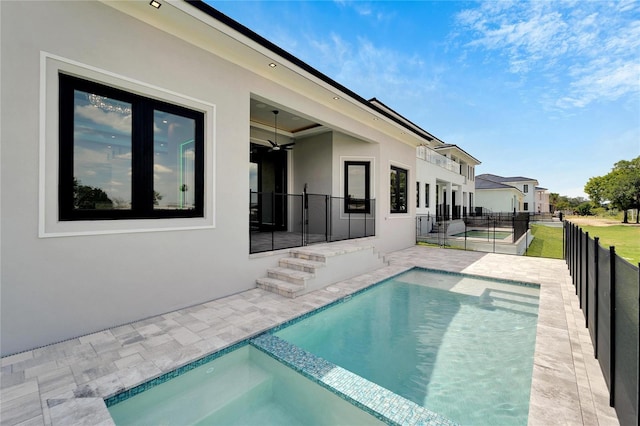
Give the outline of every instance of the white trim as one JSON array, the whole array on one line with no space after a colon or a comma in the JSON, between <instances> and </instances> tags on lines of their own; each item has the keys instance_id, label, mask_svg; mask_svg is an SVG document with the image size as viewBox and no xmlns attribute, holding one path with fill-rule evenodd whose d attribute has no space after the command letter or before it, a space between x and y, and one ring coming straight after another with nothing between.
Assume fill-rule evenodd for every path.
<instances>
[{"instance_id":1,"label":"white trim","mask_svg":"<svg viewBox=\"0 0 640 426\"><path fill-rule=\"evenodd\" d=\"M40 56L39 133L39 197L38 206L39 238L174 231L215 228L216 188L215 184L216 120L216 105L205 101L146 83L69 59L41 51ZM205 150L204 217L198 218L145 219L68 221L58 221L58 173L59 161L57 148L58 144L58 97L57 93L58 85L54 84L60 71L83 78L110 85L138 94L200 111L205 114L204 132L205 136ZM47 141L51 147L47 151Z\"/></svg>"},{"instance_id":2,"label":"white trim","mask_svg":"<svg viewBox=\"0 0 640 426\"><path fill-rule=\"evenodd\" d=\"M375 168L375 163L376 157L370 156L339 156L339 163L340 175L339 184L339 190L340 198L345 199L344 189L345 181L344 170L345 162L350 161L356 161L369 162L370 166L369 186L370 192L370 200L376 200L373 204L377 204L376 195L376 188L375 184L376 180ZM344 212L344 208L341 208L339 214L340 214L339 219L345 219L349 217L349 214ZM353 220L361 220L372 219L365 216L362 217L359 216L351 219ZM373 214L375 219L376 206L374 205L374 208L370 210L370 214Z\"/></svg>"}]
</instances>

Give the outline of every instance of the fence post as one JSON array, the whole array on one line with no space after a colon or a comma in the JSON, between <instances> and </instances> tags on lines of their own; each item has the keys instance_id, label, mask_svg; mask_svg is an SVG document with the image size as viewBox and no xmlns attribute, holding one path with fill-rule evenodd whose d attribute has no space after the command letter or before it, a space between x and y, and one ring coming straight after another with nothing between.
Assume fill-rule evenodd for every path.
<instances>
[{"instance_id":1,"label":"fence post","mask_svg":"<svg viewBox=\"0 0 640 426\"><path fill-rule=\"evenodd\" d=\"M589 310L589 274L588 276L589 268L589 249L588 251L589 243L589 234L587 231L585 234L584 261L585 262L584 269L585 273L583 278L584 282L585 300L585 308L584 312L585 316L585 327L589 328L588 320Z\"/></svg>"},{"instance_id":2,"label":"fence post","mask_svg":"<svg viewBox=\"0 0 640 426\"><path fill-rule=\"evenodd\" d=\"M609 403L611 407L615 407L615 370L616 366L615 363L616 347L615 328L616 324L615 317L615 309L616 305L615 301L616 293L615 282L616 284L615 269L615 257L616 255L614 246L610 246L610 316L611 314L610 323L610 331L609 329L610 337L610 394Z\"/></svg>"},{"instance_id":3,"label":"fence post","mask_svg":"<svg viewBox=\"0 0 640 426\"><path fill-rule=\"evenodd\" d=\"M599 241L599 237L594 237L594 276L595 280L594 285L594 294L595 298L594 305L594 356L598 360L598 339L599 307Z\"/></svg>"}]
</instances>

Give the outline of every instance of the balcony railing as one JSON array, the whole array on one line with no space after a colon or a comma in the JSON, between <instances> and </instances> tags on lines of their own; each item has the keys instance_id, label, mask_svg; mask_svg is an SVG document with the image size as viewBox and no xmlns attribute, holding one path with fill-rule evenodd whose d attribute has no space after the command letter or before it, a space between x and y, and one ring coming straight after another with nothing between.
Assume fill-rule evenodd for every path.
<instances>
[{"instance_id":1,"label":"balcony railing","mask_svg":"<svg viewBox=\"0 0 640 426\"><path fill-rule=\"evenodd\" d=\"M292 194L257 192L251 191L250 196L250 253L256 253L305 246L311 244L375 236L375 200L334 197L322 194Z\"/></svg>"},{"instance_id":2,"label":"balcony railing","mask_svg":"<svg viewBox=\"0 0 640 426\"><path fill-rule=\"evenodd\" d=\"M437 153L433 150L429 148L424 146L417 147L417 158L418 158L441 167L458 174L461 172L460 163L454 161L447 157Z\"/></svg>"}]
</instances>

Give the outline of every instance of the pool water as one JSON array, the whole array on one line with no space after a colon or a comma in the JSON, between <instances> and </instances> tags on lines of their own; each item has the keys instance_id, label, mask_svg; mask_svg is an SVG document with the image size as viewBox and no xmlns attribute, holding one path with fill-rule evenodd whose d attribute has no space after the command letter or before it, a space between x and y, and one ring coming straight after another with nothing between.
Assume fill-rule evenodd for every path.
<instances>
[{"instance_id":1,"label":"pool water","mask_svg":"<svg viewBox=\"0 0 640 426\"><path fill-rule=\"evenodd\" d=\"M462 233L454 234L453 236L457 237L480 238L485 239L489 239L504 240L513 235L512 232L506 231L498 231L476 230L469 230Z\"/></svg>"},{"instance_id":2,"label":"pool water","mask_svg":"<svg viewBox=\"0 0 640 426\"><path fill-rule=\"evenodd\" d=\"M527 421L538 311L539 288L445 273L414 269L353 298L349 302L336 305L277 332L276 336L386 388L416 403L464 425L526 425Z\"/></svg>"},{"instance_id":3,"label":"pool water","mask_svg":"<svg viewBox=\"0 0 640 426\"><path fill-rule=\"evenodd\" d=\"M109 411L116 425L245 425L285 426L290 425L373 425L384 424L371 415L361 410L253 347L246 345L199 367L109 407Z\"/></svg>"}]
</instances>

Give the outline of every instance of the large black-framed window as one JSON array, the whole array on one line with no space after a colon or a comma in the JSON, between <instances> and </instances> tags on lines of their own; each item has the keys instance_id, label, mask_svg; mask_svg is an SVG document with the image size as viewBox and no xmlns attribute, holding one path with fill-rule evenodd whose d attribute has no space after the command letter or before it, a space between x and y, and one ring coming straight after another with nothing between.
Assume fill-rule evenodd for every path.
<instances>
[{"instance_id":1,"label":"large black-framed window","mask_svg":"<svg viewBox=\"0 0 640 426\"><path fill-rule=\"evenodd\" d=\"M407 213L408 205L407 198L408 200L408 171L399 167L391 166L390 173L390 213Z\"/></svg>"},{"instance_id":2,"label":"large black-framed window","mask_svg":"<svg viewBox=\"0 0 640 426\"><path fill-rule=\"evenodd\" d=\"M204 113L64 74L59 75L59 220L93 220L204 217Z\"/></svg>"},{"instance_id":3,"label":"large black-framed window","mask_svg":"<svg viewBox=\"0 0 640 426\"><path fill-rule=\"evenodd\" d=\"M344 190L345 198L344 209L345 213L370 213L370 162L366 161L345 161L344 166Z\"/></svg>"}]
</instances>

